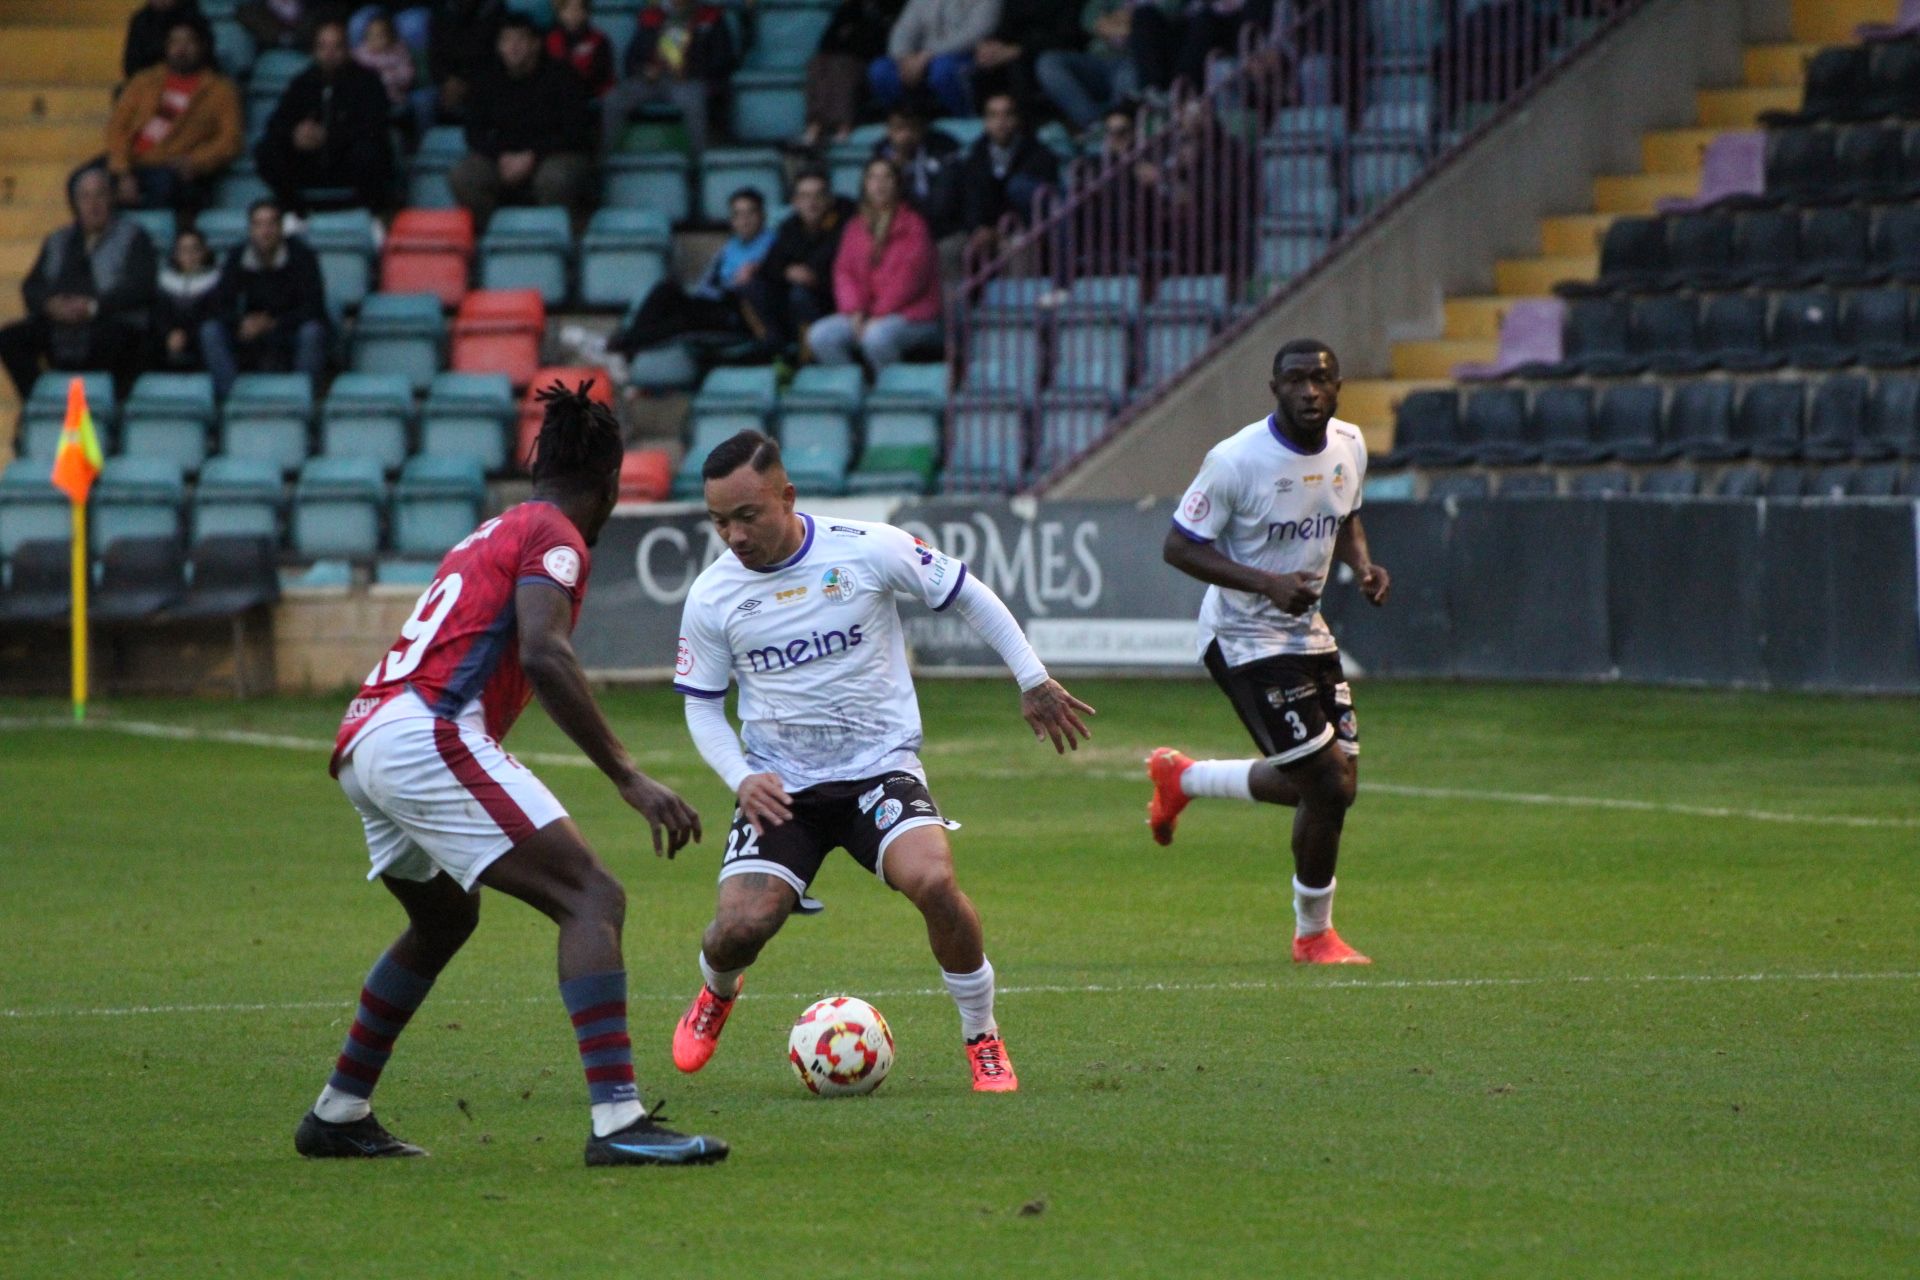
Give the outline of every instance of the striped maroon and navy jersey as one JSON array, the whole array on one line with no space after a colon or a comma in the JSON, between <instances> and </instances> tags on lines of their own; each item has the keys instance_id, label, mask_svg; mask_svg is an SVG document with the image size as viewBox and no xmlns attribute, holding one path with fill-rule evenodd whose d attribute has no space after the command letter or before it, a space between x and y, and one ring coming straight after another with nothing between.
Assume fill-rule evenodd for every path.
<instances>
[{"instance_id":1,"label":"striped maroon and navy jersey","mask_svg":"<svg viewBox=\"0 0 1920 1280\"><path fill-rule=\"evenodd\" d=\"M501 741L531 697L531 688L519 660L515 592L522 583L543 582L568 594L576 624L586 589L590 555L577 528L552 503L527 501L486 522L448 552L389 652L382 658L348 708L336 740L333 772L361 728L390 700L411 689L437 718L454 719L478 702L488 736Z\"/></svg>"}]
</instances>

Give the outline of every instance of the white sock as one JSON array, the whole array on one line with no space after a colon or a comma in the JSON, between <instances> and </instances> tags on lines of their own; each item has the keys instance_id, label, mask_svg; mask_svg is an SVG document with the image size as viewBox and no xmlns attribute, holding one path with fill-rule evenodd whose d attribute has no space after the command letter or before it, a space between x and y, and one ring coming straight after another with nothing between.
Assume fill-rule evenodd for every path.
<instances>
[{"instance_id":1,"label":"white sock","mask_svg":"<svg viewBox=\"0 0 1920 1280\"><path fill-rule=\"evenodd\" d=\"M646 1115L645 1107L637 1099L619 1102L591 1104L592 1128L595 1137L603 1137L623 1128Z\"/></svg>"},{"instance_id":2,"label":"white sock","mask_svg":"<svg viewBox=\"0 0 1920 1280\"><path fill-rule=\"evenodd\" d=\"M371 1108L369 1099L341 1092L329 1085L324 1087L313 1108L315 1114L322 1122L337 1124L356 1121L370 1114Z\"/></svg>"},{"instance_id":3,"label":"white sock","mask_svg":"<svg viewBox=\"0 0 1920 1280\"><path fill-rule=\"evenodd\" d=\"M740 979L745 969L716 970L710 964L702 950L699 956L699 966L708 989L724 999L730 1000L737 996L740 985Z\"/></svg>"},{"instance_id":4,"label":"white sock","mask_svg":"<svg viewBox=\"0 0 1920 1280\"><path fill-rule=\"evenodd\" d=\"M1333 896L1337 883L1337 877L1321 889L1308 888L1296 877L1292 881L1296 916L1296 936L1305 937L1331 929Z\"/></svg>"},{"instance_id":5,"label":"white sock","mask_svg":"<svg viewBox=\"0 0 1920 1280\"><path fill-rule=\"evenodd\" d=\"M1194 762L1181 775L1181 789L1187 797L1253 800L1250 783L1250 772L1256 760L1234 760L1228 761L1208 760Z\"/></svg>"},{"instance_id":6,"label":"white sock","mask_svg":"<svg viewBox=\"0 0 1920 1280\"><path fill-rule=\"evenodd\" d=\"M983 958L982 966L971 974L955 974L942 970L943 982L955 1001L961 1017L963 1038L969 1040L998 1029L994 1014L995 975L992 964Z\"/></svg>"}]
</instances>

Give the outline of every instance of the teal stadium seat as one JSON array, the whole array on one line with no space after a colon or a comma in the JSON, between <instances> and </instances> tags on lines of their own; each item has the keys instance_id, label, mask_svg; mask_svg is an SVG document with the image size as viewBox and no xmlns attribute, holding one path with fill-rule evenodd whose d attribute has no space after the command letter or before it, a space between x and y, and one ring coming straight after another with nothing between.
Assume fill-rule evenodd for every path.
<instances>
[{"instance_id":1,"label":"teal stadium seat","mask_svg":"<svg viewBox=\"0 0 1920 1280\"><path fill-rule=\"evenodd\" d=\"M413 208L446 209L454 207L455 203L446 175L450 169L466 152L466 142L463 129L458 125L433 126L426 131L409 167L406 205Z\"/></svg>"},{"instance_id":2,"label":"teal stadium seat","mask_svg":"<svg viewBox=\"0 0 1920 1280\"><path fill-rule=\"evenodd\" d=\"M651 210L674 224L685 221L691 216L690 167L687 155L671 151L614 151L602 158L604 207L628 210Z\"/></svg>"},{"instance_id":3,"label":"teal stadium seat","mask_svg":"<svg viewBox=\"0 0 1920 1280\"><path fill-rule=\"evenodd\" d=\"M351 345L350 366L353 372L402 374L416 391L424 389L441 366L446 333L440 300L434 294L374 294L368 295L356 320Z\"/></svg>"},{"instance_id":4,"label":"teal stadium seat","mask_svg":"<svg viewBox=\"0 0 1920 1280\"><path fill-rule=\"evenodd\" d=\"M248 215L245 207L220 207L202 210L194 224L205 238L212 253L219 258L245 241L248 233Z\"/></svg>"},{"instance_id":5,"label":"teal stadium seat","mask_svg":"<svg viewBox=\"0 0 1920 1280\"><path fill-rule=\"evenodd\" d=\"M780 414L778 433L785 467L794 484L804 493L834 495L845 492L847 474L853 452L853 423L851 415L845 410L808 408L794 409L783 408Z\"/></svg>"},{"instance_id":6,"label":"teal stadium seat","mask_svg":"<svg viewBox=\"0 0 1920 1280\"><path fill-rule=\"evenodd\" d=\"M688 446L672 482L672 495L676 498L697 498L703 491L701 469L708 454L719 444L743 430L764 430L765 416L748 410L716 410L694 413Z\"/></svg>"},{"instance_id":7,"label":"teal stadium seat","mask_svg":"<svg viewBox=\"0 0 1920 1280\"><path fill-rule=\"evenodd\" d=\"M120 451L124 454L172 459L188 472L196 470L207 455L207 435L217 415L211 375L196 373L146 373L135 382L123 412Z\"/></svg>"},{"instance_id":8,"label":"teal stadium seat","mask_svg":"<svg viewBox=\"0 0 1920 1280\"><path fill-rule=\"evenodd\" d=\"M671 226L665 214L650 208L602 208L594 214L581 240L579 266L581 302L589 307L625 308L667 276L671 252Z\"/></svg>"},{"instance_id":9,"label":"teal stadium seat","mask_svg":"<svg viewBox=\"0 0 1920 1280\"><path fill-rule=\"evenodd\" d=\"M956 398L942 476L943 487L949 492L979 490L1008 493L1018 488L1024 473L1027 426L1026 404L1020 398L994 395L963 395Z\"/></svg>"},{"instance_id":10,"label":"teal stadium seat","mask_svg":"<svg viewBox=\"0 0 1920 1280\"><path fill-rule=\"evenodd\" d=\"M637 353L628 361L628 380L631 385L650 392L682 391L694 388L699 379L699 368L687 343L678 340Z\"/></svg>"},{"instance_id":11,"label":"teal stadium seat","mask_svg":"<svg viewBox=\"0 0 1920 1280\"><path fill-rule=\"evenodd\" d=\"M770 147L710 148L704 156L702 172L699 177L699 214L705 221L725 224L728 214L727 200L735 190L746 188L758 190L769 206L780 203L783 198L783 166L778 151Z\"/></svg>"},{"instance_id":12,"label":"teal stadium seat","mask_svg":"<svg viewBox=\"0 0 1920 1280\"><path fill-rule=\"evenodd\" d=\"M423 409L419 452L424 456L472 458L489 474L505 469L508 455L507 432L517 413L510 378L505 374L447 372L434 376Z\"/></svg>"},{"instance_id":13,"label":"teal stadium seat","mask_svg":"<svg viewBox=\"0 0 1920 1280\"><path fill-rule=\"evenodd\" d=\"M742 143L776 143L797 136L805 126L805 78L803 72L795 69L747 69L736 71L731 81L733 133ZM763 187L763 194L772 195Z\"/></svg>"},{"instance_id":14,"label":"teal stadium seat","mask_svg":"<svg viewBox=\"0 0 1920 1280\"><path fill-rule=\"evenodd\" d=\"M800 369L780 399L781 409L829 409L852 415L859 410L865 394L864 374L858 365L829 366L809 365Z\"/></svg>"},{"instance_id":15,"label":"teal stadium seat","mask_svg":"<svg viewBox=\"0 0 1920 1280\"><path fill-rule=\"evenodd\" d=\"M837 194L857 201L861 195L860 186L865 166L871 157L875 146L886 134L885 124L864 124L856 127L844 142L831 145L827 156L832 190Z\"/></svg>"},{"instance_id":16,"label":"teal stadium seat","mask_svg":"<svg viewBox=\"0 0 1920 1280\"><path fill-rule=\"evenodd\" d=\"M930 489L937 470L942 429L947 398L948 370L944 364L897 363L882 370L864 405L864 445L856 468L848 477L849 493L924 493Z\"/></svg>"},{"instance_id":17,"label":"teal stadium seat","mask_svg":"<svg viewBox=\"0 0 1920 1280\"><path fill-rule=\"evenodd\" d=\"M1099 393L1111 404L1118 404L1126 399L1130 382L1131 331L1128 322L1063 320L1054 334L1050 386L1056 391L1080 394Z\"/></svg>"},{"instance_id":18,"label":"teal stadium seat","mask_svg":"<svg viewBox=\"0 0 1920 1280\"><path fill-rule=\"evenodd\" d=\"M358 307L372 289L373 268L377 253L373 219L366 209L349 209L333 212L314 213L310 218L304 235L318 257L328 305L337 314Z\"/></svg>"},{"instance_id":19,"label":"teal stadium seat","mask_svg":"<svg viewBox=\"0 0 1920 1280\"><path fill-rule=\"evenodd\" d=\"M94 549L101 550L124 538L182 538L186 492L181 466L169 458L122 456L107 460L94 488L91 501L90 534Z\"/></svg>"},{"instance_id":20,"label":"teal stadium seat","mask_svg":"<svg viewBox=\"0 0 1920 1280\"><path fill-rule=\"evenodd\" d=\"M70 383L74 377L82 378L89 412L93 419L97 438L104 452L112 452L113 432L119 409L111 374L101 371L71 372L47 372L37 379L22 411L22 427L19 448L20 456L52 459L64 428Z\"/></svg>"},{"instance_id":21,"label":"teal stadium seat","mask_svg":"<svg viewBox=\"0 0 1920 1280\"><path fill-rule=\"evenodd\" d=\"M479 287L486 289L532 289L539 292L544 303L551 307L562 305L568 299L572 241L568 211L561 207L502 208L494 214L479 244Z\"/></svg>"},{"instance_id":22,"label":"teal stadium seat","mask_svg":"<svg viewBox=\"0 0 1920 1280\"><path fill-rule=\"evenodd\" d=\"M296 487L292 521L292 550L306 558L343 557L353 559L372 557L381 547L381 514L385 505L386 491L379 463L373 459L316 457L305 464Z\"/></svg>"},{"instance_id":23,"label":"teal stadium seat","mask_svg":"<svg viewBox=\"0 0 1920 1280\"><path fill-rule=\"evenodd\" d=\"M311 382L305 374L242 374L236 380L224 407L222 426L222 453L231 458L259 459L270 463L286 474L297 471L309 453L314 408Z\"/></svg>"},{"instance_id":24,"label":"teal stadium seat","mask_svg":"<svg viewBox=\"0 0 1920 1280\"><path fill-rule=\"evenodd\" d=\"M375 459L387 473L399 470L409 451L409 425L412 414L411 387L403 374L347 374L336 380L322 409L320 452L323 456L342 457L361 456Z\"/></svg>"},{"instance_id":25,"label":"teal stadium seat","mask_svg":"<svg viewBox=\"0 0 1920 1280\"><path fill-rule=\"evenodd\" d=\"M759 0L756 33L746 61L747 68L764 71L803 71L809 58L816 51L832 17L833 5L819 0Z\"/></svg>"},{"instance_id":26,"label":"teal stadium seat","mask_svg":"<svg viewBox=\"0 0 1920 1280\"><path fill-rule=\"evenodd\" d=\"M723 367L714 368L707 376L693 400L692 409L695 414L732 410L752 413L763 422L775 409L778 397L777 376L772 366Z\"/></svg>"},{"instance_id":27,"label":"teal stadium seat","mask_svg":"<svg viewBox=\"0 0 1920 1280\"><path fill-rule=\"evenodd\" d=\"M1112 417L1112 402L1105 390L1057 389L1043 393L1030 478L1038 479L1081 456L1103 435Z\"/></svg>"},{"instance_id":28,"label":"teal stadium seat","mask_svg":"<svg viewBox=\"0 0 1920 1280\"><path fill-rule=\"evenodd\" d=\"M253 458L238 458L221 455L208 459L197 480L190 507L192 539L197 542L210 537L233 536L265 537L279 544L285 495L280 471L272 462Z\"/></svg>"},{"instance_id":29,"label":"teal stadium seat","mask_svg":"<svg viewBox=\"0 0 1920 1280\"><path fill-rule=\"evenodd\" d=\"M439 557L476 528L486 493L485 480L479 461L469 457L420 456L408 461L396 488L393 507L393 550L402 555Z\"/></svg>"},{"instance_id":30,"label":"teal stadium seat","mask_svg":"<svg viewBox=\"0 0 1920 1280\"><path fill-rule=\"evenodd\" d=\"M39 541L70 541L72 530L71 505L65 494L51 484L51 463L49 459L17 458L0 475L0 557L11 557L21 543Z\"/></svg>"}]
</instances>

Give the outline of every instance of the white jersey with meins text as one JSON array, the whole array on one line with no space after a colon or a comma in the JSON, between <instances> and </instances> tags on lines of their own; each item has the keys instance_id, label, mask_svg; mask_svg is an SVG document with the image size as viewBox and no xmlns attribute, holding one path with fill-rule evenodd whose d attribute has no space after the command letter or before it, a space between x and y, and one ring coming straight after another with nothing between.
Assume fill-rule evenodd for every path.
<instances>
[{"instance_id":1,"label":"white jersey with meins text","mask_svg":"<svg viewBox=\"0 0 1920 1280\"><path fill-rule=\"evenodd\" d=\"M790 792L825 783L867 779L894 769L921 773L917 755L923 732L894 593L910 593L938 611L952 603L966 577L966 566L893 526L846 519L819 519L803 514L804 540L793 556L765 569L748 568L731 552L724 552L696 578L685 603L674 687L684 695L724 698L730 678L741 686L738 707L745 757L755 771L776 773Z\"/></svg>"},{"instance_id":2,"label":"white jersey with meins text","mask_svg":"<svg viewBox=\"0 0 1920 1280\"><path fill-rule=\"evenodd\" d=\"M1210 451L1172 518L1177 529L1195 542L1211 543L1234 562L1275 574L1308 573L1325 586L1340 526L1359 506L1368 452L1359 429L1339 419L1329 420L1324 446L1316 453L1304 454L1282 436L1272 414L1220 442ZM1286 614L1263 595L1212 585L1205 594L1199 617L1201 653L1216 639L1230 668L1276 655L1334 652L1337 645L1317 606L1300 615Z\"/></svg>"}]
</instances>

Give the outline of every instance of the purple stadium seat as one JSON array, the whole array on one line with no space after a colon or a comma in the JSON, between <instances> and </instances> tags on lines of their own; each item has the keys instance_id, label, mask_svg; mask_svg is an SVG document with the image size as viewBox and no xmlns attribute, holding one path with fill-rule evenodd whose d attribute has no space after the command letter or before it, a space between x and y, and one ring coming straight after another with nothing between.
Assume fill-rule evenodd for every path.
<instances>
[{"instance_id":1,"label":"purple stadium seat","mask_svg":"<svg viewBox=\"0 0 1920 1280\"><path fill-rule=\"evenodd\" d=\"M1658 203L1659 210L1664 213L1691 212L1705 209L1723 201L1762 195L1765 190L1766 134L1759 130L1723 132L1708 144L1703 155L1701 186L1693 197L1667 197Z\"/></svg>"},{"instance_id":2,"label":"purple stadium seat","mask_svg":"<svg viewBox=\"0 0 1920 1280\"><path fill-rule=\"evenodd\" d=\"M1893 23L1862 23L1855 28L1856 37L1865 42L1888 41L1920 36L1920 0L1903 0L1899 13Z\"/></svg>"},{"instance_id":3,"label":"purple stadium seat","mask_svg":"<svg viewBox=\"0 0 1920 1280\"><path fill-rule=\"evenodd\" d=\"M1563 331L1566 307L1560 299L1523 299L1511 305L1502 315L1497 356L1492 362L1464 363L1453 367L1453 376L1460 380L1492 379L1508 375L1537 364L1556 364L1563 359Z\"/></svg>"}]
</instances>

